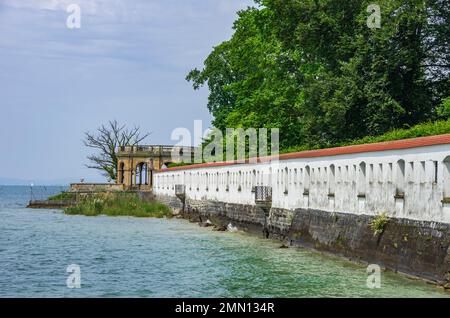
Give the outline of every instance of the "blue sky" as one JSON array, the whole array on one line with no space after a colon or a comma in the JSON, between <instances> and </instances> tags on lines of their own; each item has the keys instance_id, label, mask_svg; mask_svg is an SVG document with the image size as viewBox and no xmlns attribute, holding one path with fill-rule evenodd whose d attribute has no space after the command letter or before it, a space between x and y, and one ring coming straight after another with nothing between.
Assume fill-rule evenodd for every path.
<instances>
[{"instance_id":1,"label":"blue sky","mask_svg":"<svg viewBox=\"0 0 450 318\"><path fill-rule=\"evenodd\" d=\"M201 119L207 127L211 119L206 107L208 90L194 91L184 78L190 69L201 66L204 59L214 46L230 37L237 10L253 4L252 0L22 0L0 0L0 102L2 121L0 132L2 138L0 162L0 178L7 178L40 181L78 180L102 181L98 172L85 168L88 151L82 144L83 133L111 119L115 119L130 126L136 125L153 133L146 143L171 144L170 135L175 127L186 127L192 130L194 119ZM73 2L81 7L81 29L68 29L65 23L69 14L65 10Z\"/></svg>"}]
</instances>

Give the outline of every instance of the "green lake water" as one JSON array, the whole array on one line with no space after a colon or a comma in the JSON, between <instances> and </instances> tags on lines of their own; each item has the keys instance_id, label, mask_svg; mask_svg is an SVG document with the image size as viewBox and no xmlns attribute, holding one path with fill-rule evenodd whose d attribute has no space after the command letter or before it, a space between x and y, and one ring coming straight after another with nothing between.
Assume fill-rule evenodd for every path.
<instances>
[{"instance_id":1,"label":"green lake water","mask_svg":"<svg viewBox=\"0 0 450 318\"><path fill-rule=\"evenodd\" d=\"M326 256L300 248L279 249L280 243L240 233L218 232L181 220L70 216L55 210L29 210L24 208L29 196L29 189L24 187L1 187L0 192L0 297L211 297L450 297L449 293L421 281L413 280L391 272L381 272L381 289L371 289L366 286L366 267L335 257ZM77 264L81 270L81 289L70 289L66 286L67 266ZM60 190L48 188L51 193Z\"/></svg>"}]
</instances>

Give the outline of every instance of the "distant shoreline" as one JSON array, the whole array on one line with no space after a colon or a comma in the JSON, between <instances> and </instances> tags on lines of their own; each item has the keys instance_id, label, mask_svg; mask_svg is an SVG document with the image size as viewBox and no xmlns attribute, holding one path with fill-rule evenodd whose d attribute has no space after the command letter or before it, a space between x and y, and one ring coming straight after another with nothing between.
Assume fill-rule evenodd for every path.
<instances>
[{"instance_id":1,"label":"distant shoreline","mask_svg":"<svg viewBox=\"0 0 450 318\"><path fill-rule=\"evenodd\" d=\"M33 184L33 187L68 187L71 185L67 184ZM32 185L28 184L0 184L0 187L29 187Z\"/></svg>"}]
</instances>

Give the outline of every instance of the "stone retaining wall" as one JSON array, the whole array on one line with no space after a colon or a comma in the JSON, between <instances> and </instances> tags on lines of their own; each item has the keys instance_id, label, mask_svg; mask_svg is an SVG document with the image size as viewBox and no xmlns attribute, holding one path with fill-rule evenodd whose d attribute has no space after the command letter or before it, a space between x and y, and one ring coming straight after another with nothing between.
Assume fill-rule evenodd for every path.
<instances>
[{"instance_id":1,"label":"stone retaining wall","mask_svg":"<svg viewBox=\"0 0 450 318\"><path fill-rule=\"evenodd\" d=\"M124 188L122 184L103 183L72 183L69 190L71 192L96 192L115 191L120 191L124 190Z\"/></svg>"},{"instance_id":2,"label":"stone retaining wall","mask_svg":"<svg viewBox=\"0 0 450 318\"><path fill-rule=\"evenodd\" d=\"M155 195L157 200L168 205L187 219L198 222L209 220L216 225L225 226L230 223L242 230L261 236L265 236L263 231L266 223L269 237L281 240L292 246L299 246L340 255L355 261L377 264L382 267L423 278L444 285L449 283L450 273L450 224L390 218L381 234L375 234L370 224L376 217L343 213L331 213L324 211L309 209L299 209L291 210L276 208L271 209L269 217L265 220L264 212L259 208L253 205L236 204L214 201L186 199L184 209L180 199L166 195Z\"/></svg>"}]
</instances>

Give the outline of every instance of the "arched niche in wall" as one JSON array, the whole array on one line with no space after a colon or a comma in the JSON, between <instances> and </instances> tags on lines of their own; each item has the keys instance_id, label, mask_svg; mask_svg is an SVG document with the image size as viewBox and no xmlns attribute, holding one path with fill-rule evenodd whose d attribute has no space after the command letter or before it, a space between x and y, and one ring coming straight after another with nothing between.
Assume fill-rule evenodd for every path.
<instances>
[{"instance_id":1,"label":"arched niche in wall","mask_svg":"<svg viewBox=\"0 0 450 318\"><path fill-rule=\"evenodd\" d=\"M296 168L294 168L293 181L294 187L296 187L298 183L298 169Z\"/></svg>"},{"instance_id":2,"label":"arched niche in wall","mask_svg":"<svg viewBox=\"0 0 450 318\"><path fill-rule=\"evenodd\" d=\"M335 166L333 163L331 166L330 164L328 175L328 192L329 196L334 196L335 192Z\"/></svg>"},{"instance_id":3,"label":"arched niche in wall","mask_svg":"<svg viewBox=\"0 0 450 318\"><path fill-rule=\"evenodd\" d=\"M284 169L283 178L284 190L284 194L288 194L289 182L289 172L288 167L285 167Z\"/></svg>"},{"instance_id":4,"label":"arched niche in wall","mask_svg":"<svg viewBox=\"0 0 450 318\"><path fill-rule=\"evenodd\" d=\"M216 186L216 190L218 193L219 189L220 183L220 178L218 170L216 173L216 181L215 179Z\"/></svg>"},{"instance_id":5,"label":"arched niche in wall","mask_svg":"<svg viewBox=\"0 0 450 318\"><path fill-rule=\"evenodd\" d=\"M361 162L359 165L358 174L358 179L357 183L358 191L358 196L361 197L365 197L366 193L366 164L365 162Z\"/></svg>"},{"instance_id":6,"label":"arched niche in wall","mask_svg":"<svg viewBox=\"0 0 450 318\"><path fill-rule=\"evenodd\" d=\"M396 197L404 197L405 191L405 160L401 159L397 161L396 166L395 180L396 190Z\"/></svg>"},{"instance_id":7,"label":"arched niche in wall","mask_svg":"<svg viewBox=\"0 0 450 318\"><path fill-rule=\"evenodd\" d=\"M252 187L253 187L255 186L257 181L256 175L256 171L257 170L253 169L252 174Z\"/></svg>"},{"instance_id":8,"label":"arched niche in wall","mask_svg":"<svg viewBox=\"0 0 450 318\"><path fill-rule=\"evenodd\" d=\"M310 187L310 180L311 170L309 166L308 165L305 167L304 180L303 179L304 187L304 195L309 195Z\"/></svg>"},{"instance_id":9,"label":"arched niche in wall","mask_svg":"<svg viewBox=\"0 0 450 318\"><path fill-rule=\"evenodd\" d=\"M196 184L197 184L196 190L199 191L201 181L200 178L200 174L201 173L197 172L196 180Z\"/></svg>"},{"instance_id":10,"label":"arched niche in wall","mask_svg":"<svg viewBox=\"0 0 450 318\"><path fill-rule=\"evenodd\" d=\"M272 183L273 178L272 174L273 170L272 167L269 167L269 173L267 177L268 181L268 185L272 187L272 189L274 185Z\"/></svg>"},{"instance_id":11,"label":"arched niche in wall","mask_svg":"<svg viewBox=\"0 0 450 318\"><path fill-rule=\"evenodd\" d=\"M238 176L237 185L238 183L238 189L236 190L241 191L242 189L242 185L241 187L242 181L242 171L239 171Z\"/></svg>"},{"instance_id":12,"label":"arched niche in wall","mask_svg":"<svg viewBox=\"0 0 450 318\"><path fill-rule=\"evenodd\" d=\"M250 182L250 173L251 172L247 171L245 173L245 188L247 188L249 186Z\"/></svg>"},{"instance_id":13,"label":"arched niche in wall","mask_svg":"<svg viewBox=\"0 0 450 318\"><path fill-rule=\"evenodd\" d=\"M448 156L444 159L443 164L443 184L444 200L449 202L445 202L447 203L450 203L450 156Z\"/></svg>"}]
</instances>

